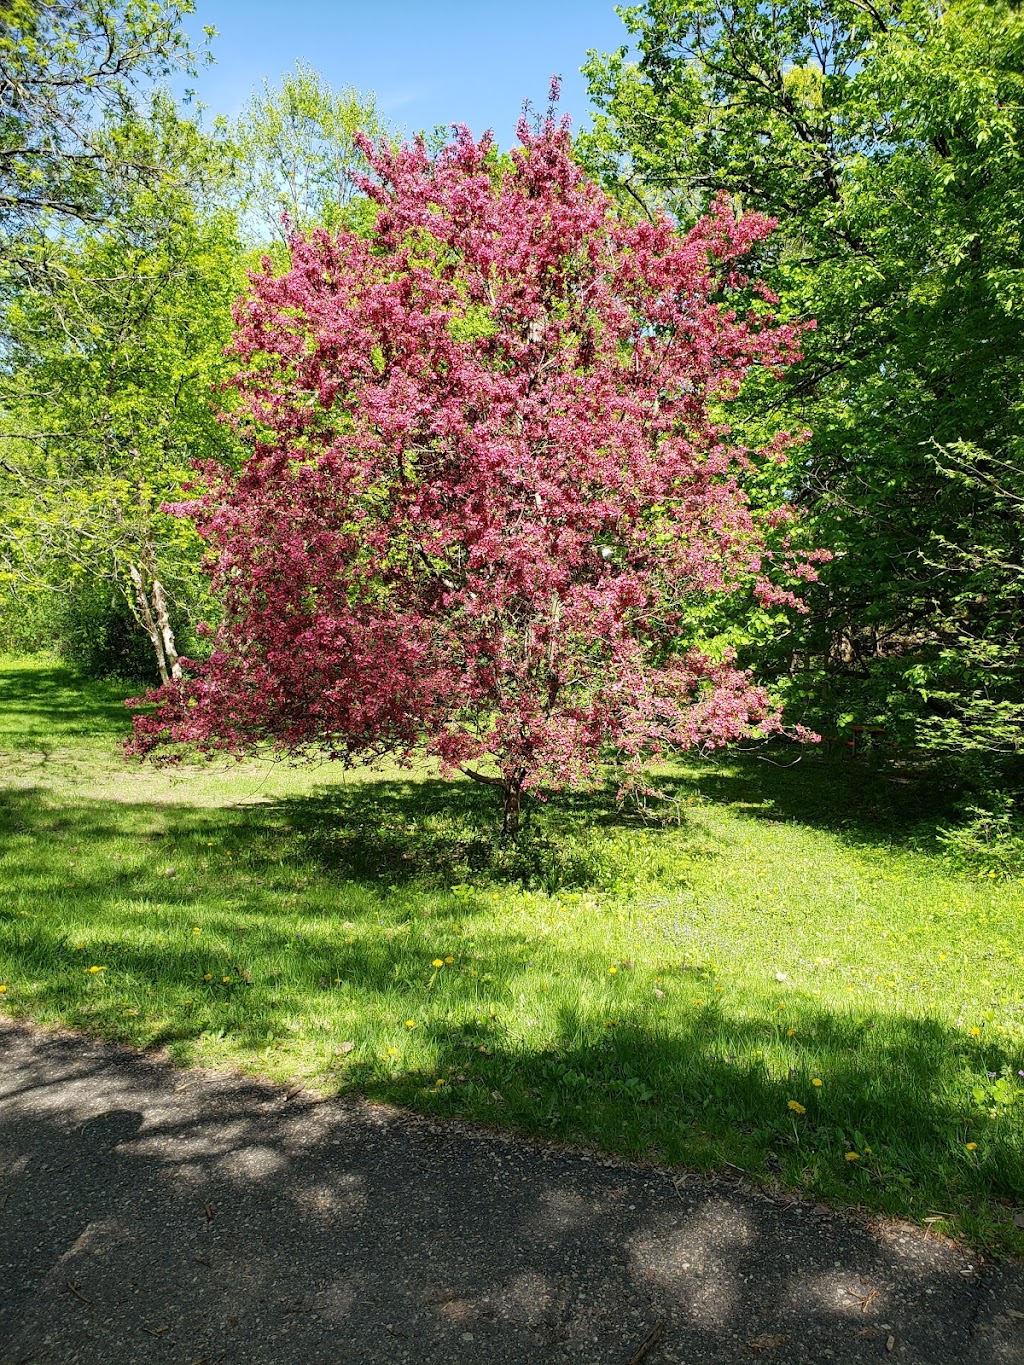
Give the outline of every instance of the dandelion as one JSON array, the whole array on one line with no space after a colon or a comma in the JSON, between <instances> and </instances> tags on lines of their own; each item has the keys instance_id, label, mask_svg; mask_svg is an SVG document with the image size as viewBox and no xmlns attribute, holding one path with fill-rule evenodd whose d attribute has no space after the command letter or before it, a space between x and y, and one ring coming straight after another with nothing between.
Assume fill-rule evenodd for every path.
<instances>
[{"instance_id":1,"label":"dandelion","mask_svg":"<svg viewBox=\"0 0 1024 1365\"><path fill-rule=\"evenodd\" d=\"M204 981L208 981L212 980L212 973L207 973L203 976Z\"/></svg>"},{"instance_id":2,"label":"dandelion","mask_svg":"<svg viewBox=\"0 0 1024 1365\"><path fill-rule=\"evenodd\" d=\"M823 1082L820 1078L816 1077L812 1079L812 1085L817 1088L823 1086Z\"/></svg>"},{"instance_id":3,"label":"dandelion","mask_svg":"<svg viewBox=\"0 0 1024 1365\"><path fill-rule=\"evenodd\" d=\"M7 992L7 988L6 984L0 984L0 994Z\"/></svg>"},{"instance_id":4,"label":"dandelion","mask_svg":"<svg viewBox=\"0 0 1024 1365\"><path fill-rule=\"evenodd\" d=\"M193 934L197 934L201 933L201 928L198 926L194 926L192 930Z\"/></svg>"},{"instance_id":5,"label":"dandelion","mask_svg":"<svg viewBox=\"0 0 1024 1365\"><path fill-rule=\"evenodd\" d=\"M796 1028L790 1027L787 1031L786 1037L793 1037L796 1033Z\"/></svg>"},{"instance_id":6,"label":"dandelion","mask_svg":"<svg viewBox=\"0 0 1024 1365\"><path fill-rule=\"evenodd\" d=\"M795 1100L788 1100L788 1108L798 1114L803 1114L807 1112L804 1106Z\"/></svg>"},{"instance_id":7,"label":"dandelion","mask_svg":"<svg viewBox=\"0 0 1024 1365\"><path fill-rule=\"evenodd\" d=\"M608 969L610 974L615 974L619 971L617 966L612 966Z\"/></svg>"},{"instance_id":8,"label":"dandelion","mask_svg":"<svg viewBox=\"0 0 1024 1365\"><path fill-rule=\"evenodd\" d=\"M396 1047L391 1047L387 1049L387 1055L394 1056L399 1054L399 1049Z\"/></svg>"},{"instance_id":9,"label":"dandelion","mask_svg":"<svg viewBox=\"0 0 1024 1365\"><path fill-rule=\"evenodd\" d=\"M444 966L443 960L439 958L435 958L432 962L432 966L436 969Z\"/></svg>"},{"instance_id":10,"label":"dandelion","mask_svg":"<svg viewBox=\"0 0 1024 1365\"><path fill-rule=\"evenodd\" d=\"M80 951L84 950L85 944L81 942L74 944L75 951Z\"/></svg>"},{"instance_id":11,"label":"dandelion","mask_svg":"<svg viewBox=\"0 0 1024 1365\"><path fill-rule=\"evenodd\" d=\"M435 1081L435 1087L442 1087L447 1084L446 1079L440 1078Z\"/></svg>"},{"instance_id":12,"label":"dandelion","mask_svg":"<svg viewBox=\"0 0 1024 1365\"><path fill-rule=\"evenodd\" d=\"M101 966L93 965L86 969L87 973L91 974L95 974L103 972L106 970L106 966Z\"/></svg>"},{"instance_id":13,"label":"dandelion","mask_svg":"<svg viewBox=\"0 0 1024 1365\"><path fill-rule=\"evenodd\" d=\"M222 977L222 983L229 983L231 980L230 976L226 975Z\"/></svg>"},{"instance_id":14,"label":"dandelion","mask_svg":"<svg viewBox=\"0 0 1024 1365\"><path fill-rule=\"evenodd\" d=\"M417 1025L416 1020L410 1019L405 1022L405 1027L410 1030L415 1028Z\"/></svg>"},{"instance_id":15,"label":"dandelion","mask_svg":"<svg viewBox=\"0 0 1024 1365\"><path fill-rule=\"evenodd\" d=\"M981 1028L977 1026L973 1026L969 1031L970 1035L976 1037L980 1037L981 1033Z\"/></svg>"},{"instance_id":16,"label":"dandelion","mask_svg":"<svg viewBox=\"0 0 1024 1365\"><path fill-rule=\"evenodd\" d=\"M858 1161L860 1158L860 1154L854 1151L850 1151L845 1154L845 1158L848 1162L853 1161Z\"/></svg>"},{"instance_id":17,"label":"dandelion","mask_svg":"<svg viewBox=\"0 0 1024 1365\"><path fill-rule=\"evenodd\" d=\"M446 956L444 960L444 964L452 964L454 961L454 956Z\"/></svg>"},{"instance_id":18,"label":"dandelion","mask_svg":"<svg viewBox=\"0 0 1024 1365\"><path fill-rule=\"evenodd\" d=\"M965 1144L966 1150L973 1151L977 1149L978 1145L976 1142L969 1142Z\"/></svg>"}]
</instances>

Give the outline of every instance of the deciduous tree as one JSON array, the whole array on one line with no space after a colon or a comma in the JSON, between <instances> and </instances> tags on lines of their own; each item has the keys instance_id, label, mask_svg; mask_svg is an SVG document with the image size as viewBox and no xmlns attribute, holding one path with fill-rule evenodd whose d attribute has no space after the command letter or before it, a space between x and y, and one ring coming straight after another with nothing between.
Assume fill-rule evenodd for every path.
<instances>
[{"instance_id":1,"label":"deciduous tree","mask_svg":"<svg viewBox=\"0 0 1024 1365\"><path fill-rule=\"evenodd\" d=\"M629 772L673 747L713 747L781 724L765 693L701 627L702 603L743 591L762 603L798 605L792 588L813 575L815 554L792 545L789 508L752 512L742 482L755 465L784 458L786 433L751 451L732 441L724 410L754 369L778 373L796 356L802 328L773 320L770 292L744 274L744 258L772 229L766 217L736 214L722 201L682 236L664 217L632 224L574 162L568 131L549 116L539 129L520 123L520 147L505 159L464 130L436 157L421 142L399 148L361 144L374 176L363 185L379 209L369 237L346 228L292 239L290 270L278 276L268 261L237 310L238 408L233 420L250 447L240 474L207 466L194 502L183 506L209 545L223 617L209 662L188 667L188 681L153 694L156 707L136 717L136 752L177 740L242 752L262 743L351 761L391 752L405 758L421 743L450 771L461 771L500 790L506 831L514 834L524 791L588 780L604 756L618 757Z\"/></svg>"}]
</instances>

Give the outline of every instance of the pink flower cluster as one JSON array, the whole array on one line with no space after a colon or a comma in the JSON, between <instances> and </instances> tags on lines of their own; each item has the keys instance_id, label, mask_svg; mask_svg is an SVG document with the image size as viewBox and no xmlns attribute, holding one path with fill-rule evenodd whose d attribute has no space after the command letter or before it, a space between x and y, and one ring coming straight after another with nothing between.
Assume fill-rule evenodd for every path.
<instances>
[{"instance_id":1,"label":"pink flower cluster","mask_svg":"<svg viewBox=\"0 0 1024 1365\"><path fill-rule=\"evenodd\" d=\"M268 260L236 312L237 403L231 417L249 445L241 472L204 468L194 501L177 509L194 518L209 547L214 587L225 609L209 661L190 665L184 684L162 688L135 721L135 753L175 740L242 753L263 742L352 760L425 748L450 770L473 764L516 788L582 782L609 752L637 765L669 747L717 746L780 722L748 673L702 649L694 604L748 586L763 603L797 605L793 585L814 577L814 556L787 545L788 508L757 518L740 484L752 462L781 458L792 438L782 433L758 453L734 445L719 415L754 366L778 372L797 356L801 328L773 321L770 295L744 276L743 260L773 224L720 203L686 235L666 220L630 223L573 162L568 132L550 119L506 158L462 129L437 157L422 145L364 147L374 174L363 185L378 207L375 230L294 238L289 272L276 277Z\"/></svg>"}]
</instances>

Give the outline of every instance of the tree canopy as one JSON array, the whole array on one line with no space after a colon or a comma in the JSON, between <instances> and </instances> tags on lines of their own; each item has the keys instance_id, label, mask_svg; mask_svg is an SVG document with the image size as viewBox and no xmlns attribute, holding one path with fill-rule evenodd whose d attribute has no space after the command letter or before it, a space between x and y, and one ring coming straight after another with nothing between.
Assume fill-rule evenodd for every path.
<instances>
[{"instance_id":1,"label":"tree canopy","mask_svg":"<svg viewBox=\"0 0 1024 1365\"><path fill-rule=\"evenodd\" d=\"M361 143L375 177L363 183L378 212L368 236L348 228L293 238L290 270L279 276L268 262L237 311L238 407L233 420L250 448L238 476L210 467L200 496L187 507L215 557L214 583L226 613L211 658L136 720L138 751L176 740L243 751L265 741L353 760L425 745L443 764L499 786L512 830L524 789L584 781L600 759L616 754L630 771L668 747L718 746L740 735L777 730L780 722L763 689L701 630L700 603L741 591L764 603L797 605L792 587L813 577L815 554L792 545L785 505L754 513L739 483L750 465L783 458L791 437L779 432L758 451L733 443L721 412L754 369L777 373L797 356L802 328L773 320L770 291L744 275L742 262L771 229L763 216L737 216L722 202L682 236L665 219L631 224L574 163L568 133L549 118L537 132L520 123L521 147L505 160L465 131L433 158L422 141L396 149Z\"/></svg>"}]
</instances>

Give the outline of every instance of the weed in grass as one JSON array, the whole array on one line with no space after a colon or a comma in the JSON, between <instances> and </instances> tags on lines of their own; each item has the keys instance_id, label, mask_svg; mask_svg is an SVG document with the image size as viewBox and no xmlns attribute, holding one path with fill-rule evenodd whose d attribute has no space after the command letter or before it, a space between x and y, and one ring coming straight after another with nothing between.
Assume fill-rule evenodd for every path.
<instances>
[{"instance_id":1,"label":"weed in grass","mask_svg":"<svg viewBox=\"0 0 1024 1365\"><path fill-rule=\"evenodd\" d=\"M942 816L942 801L887 786L885 776L822 763L783 771L738 755L715 766L687 762L667 775L674 817L663 825L615 807L607 792L576 793L538 809L518 846L500 844L487 792L422 773L349 774L258 763L160 771L122 763L116 742L127 727L111 691L34 663L0 674L0 732L5 752L0 807L0 980L5 1011L167 1051L180 1063L229 1064L336 1092L356 1091L421 1109L705 1169L725 1162L824 1199L927 1220L942 1210L945 1228L988 1245L1024 1249L1012 1215L1024 1202L1024 1013L1019 890L1012 881L955 877L938 857L901 847L896 837Z\"/></svg>"}]
</instances>

